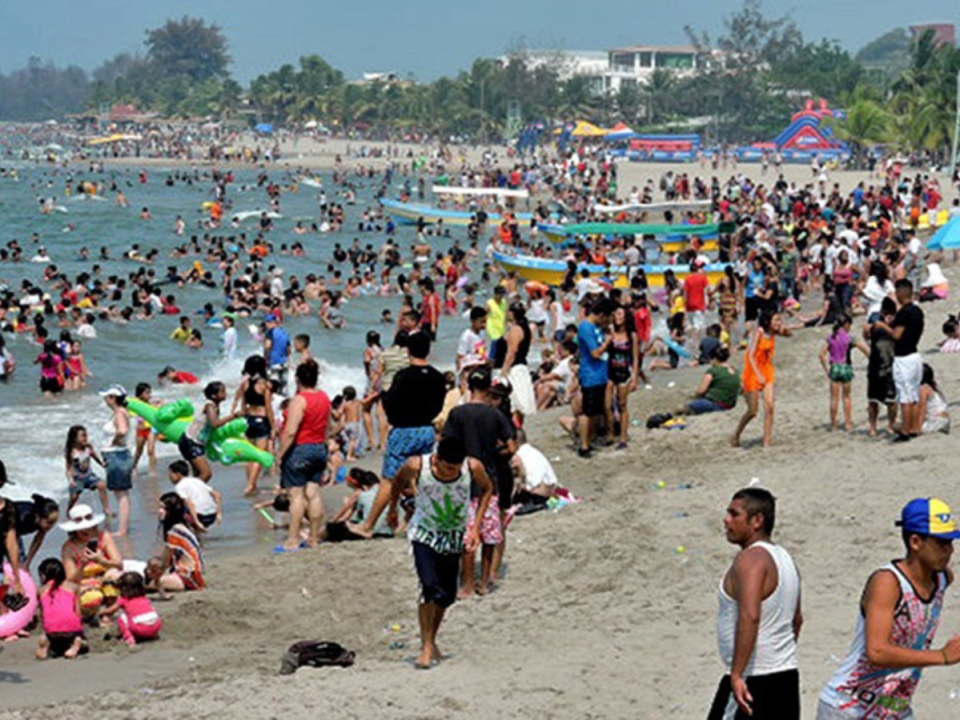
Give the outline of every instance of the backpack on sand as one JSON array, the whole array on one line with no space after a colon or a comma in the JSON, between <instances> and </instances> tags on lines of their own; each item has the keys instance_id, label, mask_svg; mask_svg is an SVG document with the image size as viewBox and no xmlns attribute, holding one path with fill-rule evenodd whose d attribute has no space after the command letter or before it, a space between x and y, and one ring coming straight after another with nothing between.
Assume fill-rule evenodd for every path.
<instances>
[{"instance_id":1,"label":"backpack on sand","mask_svg":"<svg viewBox=\"0 0 960 720\"><path fill-rule=\"evenodd\" d=\"M337 643L321 641L301 641L292 645L285 654L282 660L280 674L284 675L293 674L300 666L309 666L313 667L330 666L348 667L354 664L355 653L347 650Z\"/></svg>"}]
</instances>

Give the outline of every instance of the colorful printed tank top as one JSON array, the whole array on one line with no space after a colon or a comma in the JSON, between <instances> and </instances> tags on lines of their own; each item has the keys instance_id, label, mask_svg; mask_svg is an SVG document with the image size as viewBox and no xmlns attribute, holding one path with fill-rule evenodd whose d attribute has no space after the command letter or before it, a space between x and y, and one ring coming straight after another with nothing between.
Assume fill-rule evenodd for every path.
<instances>
[{"instance_id":1,"label":"colorful printed tank top","mask_svg":"<svg viewBox=\"0 0 960 720\"><path fill-rule=\"evenodd\" d=\"M843 713L843 717L853 720L905 720L912 718L911 701L921 677L920 668L883 668L870 663L866 653L865 619L861 608L857 624L856 635L849 654L824 689L820 698L821 702ZM937 588L932 597L926 601L919 596L912 584L893 562L879 570L892 572L899 580L901 596L895 611L891 640L895 645L916 650L926 650L930 648L939 623L945 590L948 584L947 574L937 574Z\"/></svg>"},{"instance_id":2,"label":"colorful printed tank top","mask_svg":"<svg viewBox=\"0 0 960 720\"><path fill-rule=\"evenodd\" d=\"M431 465L432 455L423 455L421 459L421 466L417 489L415 510L408 529L408 540L428 545L439 554L458 554L463 551L465 534L467 526L471 479L469 471L462 468L458 476L450 481L437 479Z\"/></svg>"}]
</instances>

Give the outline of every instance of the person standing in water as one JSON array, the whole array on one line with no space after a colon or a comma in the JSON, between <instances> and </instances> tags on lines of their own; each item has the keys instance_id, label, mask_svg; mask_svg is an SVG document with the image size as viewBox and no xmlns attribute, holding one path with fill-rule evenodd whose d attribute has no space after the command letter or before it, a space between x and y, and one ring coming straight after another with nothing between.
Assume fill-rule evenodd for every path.
<instances>
[{"instance_id":1,"label":"person standing in water","mask_svg":"<svg viewBox=\"0 0 960 720\"><path fill-rule=\"evenodd\" d=\"M741 548L719 586L718 636L720 653L726 672L720 683L708 716L709 720L800 720L800 698L797 644L802 623L800 576L792 557L784 548L771 542L776 512L776 500L770 492L761 488L745 488L734 494L727 509L724 524L727 540Z\"/></svg>"},{"instance_id":2,"label":"person standing in water","mask_svg":"<svg viewBox=\"0 0 960 720\"><path fill-rule=\"evenodd\" d=\"M955 578L949 566L953 551L953 542L960 537L960 531L948 505L938 498L916 498L903 507L898 523L907 556L885 565L871 575L861 597L854 641L846 658L821 692L816 720L864 720L871 718L890 720L911 720L914 716L910 705L924 667L957 664L960 660L960 635L953 636L942 648L933 649L932 645L939 623L946 589Z\"/></svg>"},{"instance_id":3,"label":"person standing in water","mask_svg":"<svg viewBox=\"0 0 960 720\"><path fill-rule=\"evenodd\" d=\"M133 460L128 444L128 438L130 427L130 416L127 406L127 393L123 386L116 384L99 393L111 412L111 417L104 427L107 437L107 441L101 452L106 468L106 487L114 493L118 511L117 538L128 535L131 509L130 500L130 491L132 487Z\"/></svg>"}]
</instances>

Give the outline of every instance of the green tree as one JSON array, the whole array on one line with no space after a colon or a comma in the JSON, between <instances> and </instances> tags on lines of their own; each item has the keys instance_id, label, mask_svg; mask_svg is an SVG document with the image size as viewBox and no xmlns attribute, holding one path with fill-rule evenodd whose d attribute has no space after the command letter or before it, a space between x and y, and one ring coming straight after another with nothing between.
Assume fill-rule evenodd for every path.
<instances>
[{"instance_id":1,"label":"green tree","mask_svg":"<svg viewBox=\"0 0 960 720\"><path fill-rule=\"evenodd\" d=\"M212 78L225 79L228 75L228 67L231 61L228 51L228 43L219 26L209 25L202 19L185 16L179 20L168 20L162 27L146 31L147 59L153 67L156 77L164 79L184 74L194 81L202 82Z\"/></svg>"},{"instance_id":2,"label":"green tree","mask_svg":"<svg viewBox=\"0 0 960 720\"><path fill-rule=\"evenodd\" d=\"M846 119L834 126L838 136L850 144L854 152L854 163L859 167L863 152L869 145L883 142L888 139L891 126L891 118L886 109L876 102L864 99L858 101L848 109Z\"/></svg>"}]
</instances>

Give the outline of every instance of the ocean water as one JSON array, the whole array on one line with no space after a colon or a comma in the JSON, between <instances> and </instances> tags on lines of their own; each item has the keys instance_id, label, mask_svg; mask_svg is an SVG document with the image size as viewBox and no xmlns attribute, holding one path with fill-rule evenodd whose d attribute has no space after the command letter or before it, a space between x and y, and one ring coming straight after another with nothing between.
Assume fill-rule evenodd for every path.
<instances>
[{"instance_id":1,"label":"ocean water","mask_svg":"<svg viewBox=\"0 0 960 720\"><path fill-rule=\"evenodd\" d=\"M84 351L93 374L86 390L46 400L38 390L39 367L32 364L40 350L28 337L7 335L8 346L16 356L18 369L10 382L0 386L0 454L15 485L5 494L16 499L37 492L64 500L68 491L62 450L70 425L85 424L94 443L103 444L109 412L96 391L114 382L122 383L131 394L138 381L154 384L154 397L164 401L187 397L199 404L203 384L214 379L223 380L231 391L238 384L243 357L260 349L246 328L260 318L239 321L240 349L236 361L221 359L220 329L204 328L198 316L193 325L202 329L205 346L193 351L167 338L178 324L177 316L160 316L123 325L97 321L98 338L84 341ZM213 198L213 183L207 178L190 185L179 181L173 188L163 183L173 169L149 168L147 184L140 184L136 168L118 168L93 176L85 167L59 168L20 164L18 180L0 177L0 245L17 238L24 248L24 263L0 262L0 282L18 290L23 277L42 284L43 265L29 262L37 247L30 238L36 232L54 263L72 277L100 262L102 278L127 275L139 269L139 264L122 258L133 243L161 250L154 269L161 278L170 264L185 270L196 258L169 258L171 249L203 230L196 229L202 203ZM309 272L326 275L335 242L347 249L355 237L378 250L385 238L382 234L356 230L364 209L372 206L379 180L357 180L357 205L345 207L347 220L341 233L295 235L292 231L297 219L308 225L318 219L317 189L301 185L299 193L283 192L282 215L268 239L276 246L301 241L307 257L273 255L265 261L284 268L286 282L294 274L302 280ZM332 396L350 384L362 391L365 384L362 362L366 331L376 328L387 343L395 328L379 323L381 310L389 307L397 316L400 298L367 296L350 300L344 309L348 327L335 332L321 327L316 315L287 320L289 334L305 332L312 337L311 349L322 362L321 386ZM179 456L174 445L158 444L159 481L147 475L145 458L133 490L135 538L153 536L155 498L167 488L165 464ZM256 171L240 171L227 192L236 212L269 208L266 190L255 188ZM121 209L109 193L103 201L65 196L66 178L117 181L130 203ZM457 338L466 324L461 318L444 317L433 356L438 368L451 367ZM214 484L224 493L228 514L249 516L249 501L243 500L240 473L215 471ZM219 313L223 306L220 289L168 287L185 313L196 313L209 301ZM156 389L156 374L168 364L200 376L201 385ZM54 197L67 211L44 216L39 209L39 197ZM95 259L102 245L110 249L111 261L81 260L78 252L86 245ZM414 240L415 229L401 225L397 238L404 249ZM329 202L340 199L329 172L322 176ZM270 177L283 186L289 185L288 172L274 168ZM173 229L178 213L187 223L186 236L177 236ZM240 527L224 532L239 543L250 534ZM140 220L140 208L149 206L153 220ZM57 337L56 318L47 318L52 337ZM83 500L98 508L96 496L86 492ZM436 238L436 247L449 247L454 240ZM249 234L255 234L255 220L244 224ZM451 229L465 243L465 229ZM64 232L69 223L76 229Z\"/></svg>"}]
</instances>

